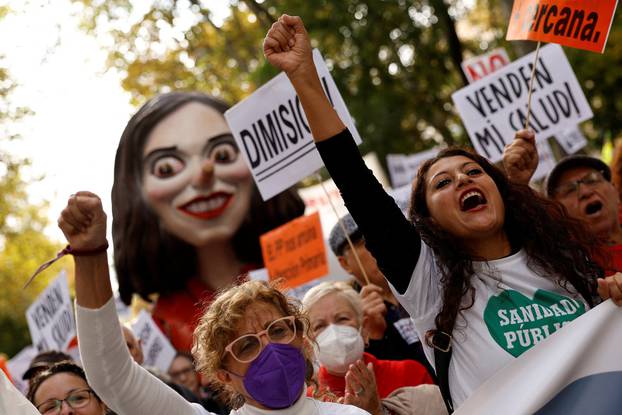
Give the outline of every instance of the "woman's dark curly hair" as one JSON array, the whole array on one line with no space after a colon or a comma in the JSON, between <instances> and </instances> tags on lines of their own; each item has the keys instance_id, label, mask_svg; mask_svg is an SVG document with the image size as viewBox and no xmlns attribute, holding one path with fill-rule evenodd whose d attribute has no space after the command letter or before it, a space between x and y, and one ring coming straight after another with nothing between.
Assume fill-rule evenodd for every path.
<instances>
[{"instance_id":1,"label":"woman's dark curly hair","mask_svg":"<svg viewBox=\"0 0 622 415\"><path fill-rule=\"evenodd\" d=\"M76 376L84 380L84 381L88 386L88 382L84 370L74 362L70 361L61 361L51 365L47 368L37 373L30 382L29 388L26 396L29 401L35 404L34 398L37 391L43 382L57 374L62 373L68 373ZM93 392L94 397L100 402L102 402L95 392Z\"/></svg>"},{"instance_id":2,"label":"woman's dark curly hair","mask_svg":"<svg viewBox=\"0 0 622 415\"><path fill-rule=\"evenodd\" d=\"M437 161L447 157L464 156L478 163L495 183L505 206L504 228L513 248L524 248L528 258L528 266L567 289L569 283L591 307L594 303L596 289L595 280L603 272L591 259L591 254L599 245L599 241L577 220L570 218L561 204L544 198L528 186L510 182L504 173L483 157L460 148L448 148L440 152L436 157L425 162L419 169L412 196L409 215L424 242L433 250L437 264L442 273L441 278L443 289L443 305L435 320L437 330L447 333L452 333L458 313L471 307L474 301L474 288L470 281L474 273L473 260L479 260L470 254L465 244L437 225L432 218L426 202L426 177L429 170ZM468 296L468 301L463 301L464 296Z\"/></svg>"},{"instance_id":3,"label":"woman's dark curly hair","mask_svg":"<svg viewBox=\"0 0 622 415\"><path fill-rule=\"evenodd\" d=\"M121 298L126 304L130 304L133 293L139 294L143 299L150 301L149 295L155 293L166 294L184 289L187 280L195 276L197 271L196 249L163 229L157 216L149 207L142 196L141 188L143 169L142 163L144 146L151 132L160 121L188 103L195 102L203 104L223 114L230 107L222 101L199 92L171 92L154 97L144 104L130 120L124 130L116 153L112 196L114 260ZM245 219L233 238L234 249L241 263L263 265L259 239L260 235L303 214L305 206L295 190L287 190L265 202L261 198L257 187L253 185L250 208Z\"/></svg>"}]
</instances>

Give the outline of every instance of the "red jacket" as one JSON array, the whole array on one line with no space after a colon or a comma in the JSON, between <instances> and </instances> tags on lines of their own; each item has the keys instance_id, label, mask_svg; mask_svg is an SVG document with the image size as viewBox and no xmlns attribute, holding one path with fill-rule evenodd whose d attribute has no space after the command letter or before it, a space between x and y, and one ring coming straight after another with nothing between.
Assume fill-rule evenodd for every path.
<instances>
[{"instance_id":1,"label":"red jacket","mask_svg":"<svg viewBox=\"0 0 622 415\"><path fill-rule=\"evenodd\" d=\"M180 351L190 352L192 345L192 337L195 328L201 315L202 309L214 299L215 292L211 290L198 278L192 278L187 283L185 289L177 292L159 297L154 308L152 315L153 319L163 332L170 340L174 348Z\"/></svg>"},{"instance_id":2,"label":"red jacket","mask_svg":"<svg viewBox=\"0 0 622 415\"><path fill-rule=\"evenodd\" d=\"M423 365L413 360L380 360L368 353L364 353L363 359L366 364L371 362L373 365L379 397L382 399L386 397L395 390L402 387L411 386L416 386L422 384L434 384L433 380ZM331 374L321 365L318 375L320 390L328 390L339 397L344 396L345 388L345 376L336 376Z\"/></svg>"}]
</instances>

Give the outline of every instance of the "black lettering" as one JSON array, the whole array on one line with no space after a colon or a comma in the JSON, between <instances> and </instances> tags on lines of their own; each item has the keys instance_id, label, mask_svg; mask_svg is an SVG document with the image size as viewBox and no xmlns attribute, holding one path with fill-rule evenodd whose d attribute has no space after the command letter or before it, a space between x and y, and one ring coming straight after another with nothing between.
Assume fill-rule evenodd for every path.
<instances>
[{"instance_id":1,"label":"black lettering","mask_svg":"<svg viewBox=\"0 0 622 415\"><path fill-rule=\"evenodd\" d=\"M282 104L280 105L279 106L279 112L281 119L286 126L290 129L293 134L291 136L288 132L285 135L289 140L292 144L296 144L298 140L298 136L297 135L296 130L293 125L285 116L285 114L289 114L289 112L286 107Z\"/></svg>"},{"instance_id":2,"label":"black lettering","mask_svg":"<svg viewBox=\"0 0 622 415\"><path fill-rule=\"evenodd\" d=\"M551 95L547 95L546 98L549 101L551 112L549 110L543 99L541 98L538 100L544 112L551 123L556 124L559 122L560 117L557 109L550 96ZM552 112L554 112L554 116L550 113Z\"/></svg>"},{"instance_id":3,"label":"black lettering","mask_svg":"<svg viewBox=\"0 0 622 415\"><path fill-rule=\"evenodd\" d=\"M560 12L560 19L556 22L554 32L555 36L556 35L564 36L566 32L571 14L571 10L567 7L563 7Z\"/></svg>"},{"instance_id":4,"label":"black lettering","mask_svg":"<svg viewBox=\"0 0 622 415\"><path fill-rule=\"evenodd\" d=\"M566 36L568 36L572 37L576 39L579 36L580 30L583 24L583 21L585 14L583 10L575 10L572 17L568 31ZM575 26L576 23L576 29L574 33L573 35L572 31Z\"/></svg>"},{"instance_id":5,"label":"black lettering","mask_svg":"<svg viewBox=\"0 0 622 415\"><path fill-rule=\"evenodd\" d=\"M254 138L248 130L244 129L240 133L244 149L251 164L251 168L255 168L259 166L261 161L258 148ZM253 146L254 150L252 156L247 143L247 139L249 139Z\"/></svg>"},{"instance_id":6,"label":"black lettering","mask_svg":"<svg viewBox=\"0 0 622 415\"><path fill-rule=\"evenodd\" d=\"M579 116L581 115L581 113L578 105L575 99L569 84L568 82L564 82L564 85L568 94L568 96L576 111Z\"/></svg>"},{"instance_id":7,"label":"black lettering","mask_svg":"<svg viewBox=\"0 0 622 415\"><path fill-rule=\"evenodd\" d=\"M269 159L266 154L265 150L257 130L255 123L252 124L254 135L256 138L259 145L259 147L263 156L263 159L267 161ZM272 155L270 152L270 157L271 159Z\"/></svg>"},{"instance_id":8,"label":"black lettering","mask_svg":"<svg viewBox=\"0 0 622 415\"><path fill-rule=\"evenodd\" d=\"M571 113L570 103L569 100L562 91L556 90L554 92L553 90L553 95L557 104L558 107L562 113L566 118L570 117Z\"/></svg>"},{"instance_id":9,"label":"black lettering","mask_svg":"<svg viewBox=\"0 0 622 415\"><path fill-rule=\"evenodd\" d=\"M593 12L588 15L587 22L588 24L584 26L581 32L580 41L589 41L593 38L595 28L598 21L598 13Z\"/></svg>"},{"instance_id":10,"label":"black lettering","mask_svg":"<svg viewBox=\"0 0 622 415\"><path fill-rule=\"evenodd\" d=\"M555 5L551 5L550 9L548 11L543 28L544 33L548 34L552 29L553 29L554 25L553 23L549 23L549 18L550 20L551 16L556 16L557 14L557 8Z\"/></svg>"},{"instance_id":11,"label":"black lettering","mask_svg":"<svg viewBox=\"0 0 622 415\"><path fill-rule=\"evenodd\" d=\"M478 94L483 88L479 89L481 90L476 91L475 96L477 103L476 103L472 100L470 96L465 97L469 103L480 113L482 117L486 117L486 115L482 107L481 101Z\"/></svg>"},{"instance_id":12,"label":"black lettering","mask_svg":"<svg viewBox=\"0 0 622 415\"><path fill-rule=\"evenodd\" d=\"M540 122L540 121L535 114L534 114L532 110L530 113L531 115L530 119L535 123L539 130L545 130L549 128L549 125L544 124ZM534 131L538 131L535 129L534 127Z\"/></svg>"},{"instance_id":13,"label":"black lettering","mask_svg":"<svg viewBox=\"0 0 622 415\"><path fill-rule=\"evenodd\" d=\"M485 127L481 134L478 132L475 133L475 137L478 142L486 154L486 158L491 158L491 154L487 148L493 145L500 155L503 151L503 147L498 144L495 139L492 135L488 127Z\"/></svg>"},{"instance_id":14,"label":"black lettering","mask_svg":"<svg viewBox=\"0 0 622 415\"><path fill-rule=\"evenodd\" d=\"M511 104L512 100L510 94L504 81L501 77L498 79L500 86L499 88L496 84L491 84L490 87L491 91L495 98L500 108L504 109L504 104L499 97L504 98L507 104Z\"/></svg>"},{"instance_id":15,"label":"black lettering","mask_svg":"<svg viewBox=\"0 0 622 415\"><path fill-rule=\"evenodd\" d=\"M520 97L522 93L522 86L519 78L516 74L512 73L508 73L507 76L506 76L509 82L513 92L514 93L516 98Z\"/></svg>"},{"instance_id":16,"label":"black lettering","mask_svg":"<svg viewBox=\"0 0 622 415\"><path fill-rule=\"evenodd\" d=\"M527 91L529 90L530 78L530 73L525 74L524 70L527 69L524 65L518 68L518 69L522 79L525 84L525 86ZM532 92L536 92L535 86L532 91ZM532 64L527 65L531 67L532 67Z\"/></svg>"},{"instance_id":17,"label":"black lettering","mask_svg":"<svg viewBox=\"0 0 622 415\"><path fill-rule=\"evenodd\" d=\"M283 149L276 131L272 118L269 113L266 117L268 128L267 130L265 126L261 119L257 121L258 125L267 148L272 158L272 150L274 153L274 155L278 155Z\"/></svg>"},{"instance_id":18,"label":"black lettering","mask_svg":"<svg viewBox=\"0 0 622 415\"><path fill-rule=\"evenodd\" d=\"M539 4L540 8L536 23L533 29L533 31L538 31L540 23L548 7L547 5L543 5ZM536 13L538 13L538 6L536 9Z\"/></svg>"},{"instance_id":19,"label":"black lettering","mask_svg":"<svg viewBox=\"0 0 622 415\"><path fill-rule=\"evenodd\" d=\"M486 95L486 91L485 88L481 88L479 92L480 92L486 103L491 114L492 113L493 114L497 112L497 108L495 108L492 106L493 100L489 97Z\"/></svg>"},{"instance_id":20,"label":"black lettering","mask_svg":"<svg viewBox=\"0 0 622 415\"><path fill-rule=\"evenodd\" d=\"M276 113L276 110L274 110L273 109L272 114L279 130L281 139L283 144L284 149L288 149L288 145L280 123L279 118Z\"/></svg>"}]
</instances>

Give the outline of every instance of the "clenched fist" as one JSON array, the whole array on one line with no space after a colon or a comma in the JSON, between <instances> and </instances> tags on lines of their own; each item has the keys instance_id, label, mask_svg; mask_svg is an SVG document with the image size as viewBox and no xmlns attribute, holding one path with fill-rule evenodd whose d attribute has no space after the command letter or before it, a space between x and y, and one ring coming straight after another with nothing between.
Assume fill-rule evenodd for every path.
<instances>
[{"instance_id":1,"label":"clenched fist","mask_svg":"<svg viewBox=\"0 0 622 415\"><path fill-rule=\"evenodd\" d=\"M503 164L508 178L513 182L527 185L537 168L539 160L535 139L535 135L533 131L527 130L521 130L516 133L515 138L512 143L505 147L503 157Z\"/></svg>"},{"instance_id":2,"label":"clenched fist","mask_svg":"<svg viewBox=\"0 0 622 415\"><path fill-rule=\"evenodd\" d=\"M99 248L106 244L106 215L103 210L101 201L99 197L93 193L86 191L82 191L70 196L67 205L63 210L58 220L58 225L66 237L68 242L73 249L77 251L84 250L91 250Z\"/></svg>"}]
</instances>

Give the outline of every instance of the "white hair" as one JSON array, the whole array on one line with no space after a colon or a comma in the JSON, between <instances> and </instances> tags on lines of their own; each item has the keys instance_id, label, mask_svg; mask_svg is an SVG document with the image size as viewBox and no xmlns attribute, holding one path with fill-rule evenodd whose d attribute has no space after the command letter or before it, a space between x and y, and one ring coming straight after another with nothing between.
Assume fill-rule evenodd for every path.
<instances>
[{"instance_id":1,"label":"white hair","mask_svg":"<svg viewBox=\"0 0 622 415\"><path fill-rule=\"evenodd\" d=\"M361 299L359 295L351 286L344 282L340 281L327 281L321 283L307 291L302 300L302 304L305 311L308 312L313 305L326 296L334 293L338 294L343 298L348 301L357 318L359 325L362 325L363 319L363 308Z\"/></svg>"}]
</instances>

